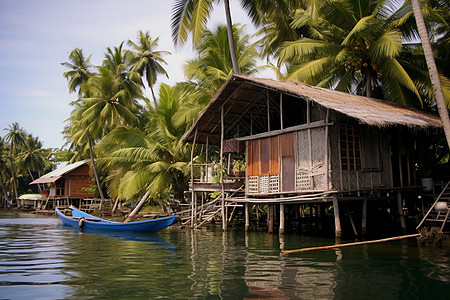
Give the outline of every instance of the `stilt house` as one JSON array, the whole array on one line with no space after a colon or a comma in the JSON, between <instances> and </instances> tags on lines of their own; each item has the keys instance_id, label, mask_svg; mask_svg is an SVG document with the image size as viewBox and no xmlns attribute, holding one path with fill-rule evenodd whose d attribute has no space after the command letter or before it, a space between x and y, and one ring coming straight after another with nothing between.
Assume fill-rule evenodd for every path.
<instances>
[{"instance_id":1,"label":"stilt house","mask_svg":"<svg viewBox=\"0 0 450 300\"><path fill-rule=\"evenodd\" d=\"M336 234L340 236L339 205L340 201L361 200L367 206L367 199L381 199L394 196L401 208L402 192L420 190L419 176L416 172L416 161L415 142L429 131L441 128L442 124L438 116L429 114L383 101L320 88L293 81L280 81L268 79L258 79L240 75L235 75L223 85L186 135L185 140L194 143L219 146L222 169L225 169L226 152L239 152L239 145L245 144L242 150L246 168L245 177L242 181L244 192L237 196L237 180L226 176L215 185L204 179L211 173L207 168L199 172L193 169L190 188L194 201L196 193L207 190L213 190L213 184L222 194L224 205L228 203L244 203L246 208L246 224L248 228L248 204L280 204L280 232L284 231L284 210L286 204L333 202L336 225ZM235 145L236 150L225 151L231 145ZM225 227L227 218L222 211L222 217Z\"/></svg>"},{"instance_id":2,"label":"stilt house","mask_svg":"<svg viewBox=\"0 0 450 300\"><path fill-rule=\"evenodd\" d=\"M85 160L76 162L57 169L44 175L29 184L43 184L44 187L43 192L46 196L46 202L50 201L58 205L71 205L74 200L78 201L84 198L93 197L83 188L89 188L92 184L90 170L88 164L88 160Z\"/></svg>"}]
</instances>

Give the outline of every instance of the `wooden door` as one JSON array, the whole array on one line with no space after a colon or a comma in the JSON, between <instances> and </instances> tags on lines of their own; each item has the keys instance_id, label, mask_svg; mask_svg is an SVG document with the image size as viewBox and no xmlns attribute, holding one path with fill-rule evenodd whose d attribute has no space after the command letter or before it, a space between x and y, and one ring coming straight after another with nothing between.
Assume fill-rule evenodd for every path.
<instances>
[{"instance_id":1,"label":"wooden door","mask_svg":"<svg viewBox=\"0 0 450 300\"><path fill-rule=\"evenodd\" d=\"M284 192L295 191L295 176L296 178L295 169L295 157L294 140L295 136L294 133L287 133L280 136L281 142L281 154L282 176L281 180L282 184L282 191Z\"/></svg>"}]
</instances>

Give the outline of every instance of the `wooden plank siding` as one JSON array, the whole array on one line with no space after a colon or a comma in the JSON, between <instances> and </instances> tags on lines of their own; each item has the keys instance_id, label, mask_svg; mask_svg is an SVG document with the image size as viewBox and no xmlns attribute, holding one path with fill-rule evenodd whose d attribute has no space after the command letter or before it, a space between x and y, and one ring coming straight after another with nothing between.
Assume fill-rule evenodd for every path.
<instances>
[{"instance_id":1,"label":"wooden plank siding","mask_svg":"<svg viewBox=\"0 0 450 300\"><path fill-rule=\"evenodd\" d=\"M269 138L259 139L260 145L260 158L261 170L259 175L269 175L270 171L270 143Z\"/></svg>"},{"instance_id":2,"label":"wooden plank siding","mask_svg":"<svg viewBox=\"0 0 450 300\"><path fill-rule=\"evenodd\" d=\"M63 176L65 185L64 190L64 194L60 196L75 198L79 198L92 197L92 195L82 189L84 188L88 188L92 185L89 166L87 165L83 165L68 173Z\"/></svg>"},{"instance_id":3,"label":"wooden plank siding","mask_svg":"<svg viewBox=\"0 0 450 300\"><path fill-rule=\"evenodd\" d=\"M276 175L280 174L280 156L279 158L280 153L279 148L280 150L279 136L273 136L275 137L270 137L270 175Z\"/></svg>"},{"instance_id":4,"label":"wooden plank siding","mask_svg":"<svg viewBox=\"0 0 450 300\"><path fill-rule=\"evenodd\" d=\"M286 192L295 191L295 177L296 179L295 172L295 131L290 133L283 134L280 136L281 144L281 162L282 166L281 183L281 191Z\"/></svg>"},{"instance_id":5,"label":"wooden plank siding","mask_svg":"<svg viewBox=\"0 0 450 300\"><path fill-rule=\"evenodd\" d=\"M266 138L248 141L248 151L247 172L248 176L273 175L280 175L280 151L279 136L274 137Z\"/></svg>"}]
</instances>

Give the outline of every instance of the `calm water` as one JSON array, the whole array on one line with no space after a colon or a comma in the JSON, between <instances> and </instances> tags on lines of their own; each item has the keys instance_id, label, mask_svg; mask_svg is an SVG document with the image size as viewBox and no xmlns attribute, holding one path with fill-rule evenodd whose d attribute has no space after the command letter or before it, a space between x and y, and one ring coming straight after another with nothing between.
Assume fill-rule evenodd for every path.
<instances>
[{"instance_id":1,"label":"calm water","mask_svg":"<svg viewBox=\"0 0 450 300\"><path fill-rule=\"evenodd\" d=\"M62 226L57 218L23 214L0 213L0 299L202 299L435 299L450 299L450 249L443 250L418 248L414 239L409 240L334 250L310 252L287 257L281 256L279 236L253 232L246 235L239 231L222 232L209 229L194 231L169 228L155 235L141 234L113 234L85 233ZM283 242L286 249L333 244L333 240L321 238L287 235Z\"/></svg>"}]
</instances>

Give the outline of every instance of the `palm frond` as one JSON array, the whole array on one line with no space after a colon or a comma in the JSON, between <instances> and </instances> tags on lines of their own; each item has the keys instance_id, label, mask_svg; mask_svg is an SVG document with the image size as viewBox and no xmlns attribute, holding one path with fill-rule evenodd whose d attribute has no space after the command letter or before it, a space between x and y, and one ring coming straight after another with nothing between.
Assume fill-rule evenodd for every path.
<instances>
[{"instance_id":1,"label":"palm frond","mask_svg":"<svg viewBox=\"0 0 450 300\"><path fill-rule=\"evenodd\" d=\"M387 58L392 58L397 57L402 49L402 36L400 31L396 29L390 29L392 30L385 31L380 38L377 39L371 46L369 51L369 55L373 61L380 64Z\"/></svg>"}]
</instances>

